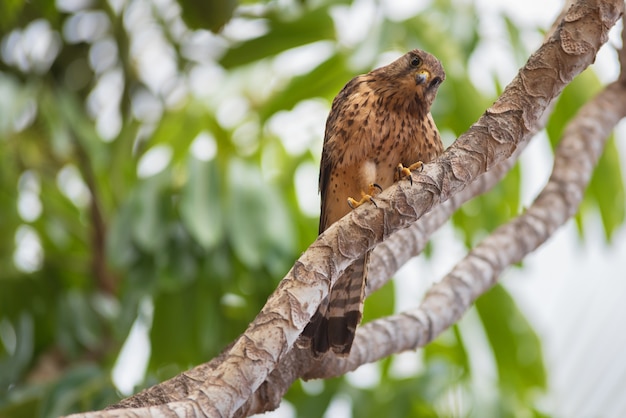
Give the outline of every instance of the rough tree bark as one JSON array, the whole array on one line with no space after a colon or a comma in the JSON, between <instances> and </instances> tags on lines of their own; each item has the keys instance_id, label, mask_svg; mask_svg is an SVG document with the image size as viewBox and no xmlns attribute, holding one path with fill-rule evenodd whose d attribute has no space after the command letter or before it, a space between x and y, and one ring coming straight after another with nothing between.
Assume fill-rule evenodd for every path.
<instances>
[{"instance_id":1,"label":"rough tree bark","mask_svg":"<svg viewBox=\"0 0 626 418\"><path fill-rule=\"evenodd\" d=\"M318 360L311 359L309 352L293 346L295 341L340 273L365 251L377 245L372 258L370 291L385 282L407 259L420 252L427 238L462 202L494 185L512 165L528 140L541 126L541 117L550 103L573 78L593 62L610 29L623 13L624 0L580 0L567 10L553 33L531 57L493 106L435 162L427 165L422 173L413 175L413 187L407 181L396 184L377 197L377 207L364 205L336 223L317 239L298 260L242 336L215 359L125 400L105 411L77 414L72 417L150 416L154 415L186 417L240 416L274 409L290 385L297 378L331 377L397 352L425 345L459 318L477 297L493 285L501 271L541 245L563 223L575 213L608 134L626 113L626 78L624 74L582 109L566 130L556 153L554 170L549 182L531 207L521 216L498 229L474 249L439 283L428 292L419 308L394 316L373 321L359 328L350 357L344 359L328 356Z\"/></svg>"}]
</instances>

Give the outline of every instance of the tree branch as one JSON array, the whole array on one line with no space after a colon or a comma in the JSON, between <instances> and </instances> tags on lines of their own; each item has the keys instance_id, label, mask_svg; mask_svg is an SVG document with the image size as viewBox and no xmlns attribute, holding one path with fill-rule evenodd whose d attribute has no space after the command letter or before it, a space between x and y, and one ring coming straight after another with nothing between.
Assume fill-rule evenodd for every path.
<instances>
[{"instance_id":1,"label":"tree branch","mask_svg":"<svg viewBox=\"0 0 626 418\"><path fill-rule=\"evenodd\" d=\"M375 361L391 354L423 346L429 342L454 323L468 310L475 299L493 286L504 269L518 262L541 245L561 226L577 212L586 188L608 138L617 123L626 116L626 85L623 73L618 81L614 82L583 107L565 130L560 144L556 151L553 172L544 189L524 214L499 228L470 252L442 281L432 286L419 308L368 323L358 329L353 350L348 358L327 357L322 366L311 369L306 378L333 377L353 370L362 364Z\"/></svg>"},{"instance_id":2,"label":"tree branch","mask_svg":"<svg viewBox=\"0 0 626 418\"><path fill-rule=\"evenodd\" d=\"M245 416L274 409L290 385L299 377L307 379L337 377L363 365L402 351L414 349L425 345L458 320L478 296L493 286L503 269L519 261L543 243L555 230L576 213L589 180L610 133L620 119L626 116L626 66L622 65L623 69L618 79L582 108L566 129L556 151L553 173L543 191L524 215L497 230L477 247L439 283L430 290L420 307L402 314L368 323L358 329L352 353L348 358L327 357L322 363L312 362L295 348L288 354L295 359L273 372L265 384L263 400L277 400L275 404L265 404L263 409L254 408L260 401L248 402L236 416ZM470 198L489 189L500 180L513 165L525 144L520 145L513 156L482 176L468 188L423 217L409 228L397 232L373 251L372 264L378 266L370 270L375 283L370 287L378 287L386 282L385 278L410 258L412 251L420 252L431 233L441 225L459 206ZM543 234L535 234L532 244L526 236L520 237L520 231L536 225L536 219L542 219ZM557 212L560 216L546 217L554 211L553 194L562 201L556 208L567 208ZM626 63L626 52L624 48L619 53L620 62ZM284 375L290 372L292 380L281 386ZM487 271L483 267L486 260L496 260ZM384 249L384 257L380 257L379 248L388 245L394 249ZM501 257L502 248L509 248L507 254L515 257ZM270 389L281 393L267 396ZM621 34L625 45L626 30ZM516 242L516 248L511 247L510 241ZM438 305L437 311L430 308ZM484 255L487 250L489 258ZM439 329L434 328L439 323Z\"/></svg>"},{"instance_id":3,"label":"tree branch","mask_svg":"<svg viewBox=\"0 0 626 418\"><path fill-rule=\"evenodd\" d=\"M594 61L597 50L606 41L608 31L623 12L623 1L580 0L571 8L556 31L530 59L492 107L434 163L427 165L422 173L413 176L414 187L405 182L397 183L377 197L377 207L363 205L333 225L310 246L279 285L255 320L235 343L210 375L201 377L197 390L183 400L163 405L122 411L139 417L157 413L167 416L232 416L266 379L288 352L338 275L359 256L397 231L408 226L434 207L462 190L479 176L503 161L513 153L520 142L527 140L548 105L572 78ZM422 306L427 315L412 315L421 323L434 322L422 340L428 340L447 323L450 313L439 311L445 292L431 291ZM115 416L122 410L82 414L77 416ZM363 333L381 324L377 321L363 327L357 335L360 343ZM400 345L410 347L420 341L410 341L401 334L393 334L402 340ZM347 360L372 356L355 349ZM456 285L467 286L465 279L455 276ZM460 310L453 313L456 318L462 314ZM454 300L455 293L446 288Z\"/></svg>"},{"instance_id":4,"label":"tree branch","mask_svg":"<svg viewBox=\"0 0 626 418\"><path fill-rule=\"evenodd\" d=\"M432 210L406 229L397 231L373 250L370 263L366 293L368 295L383 286L399 268L411 258L421 253L432 233L439 229L460 206L472 198L489 190L501 180L515 164L528 142L528 140L520 143L512 156L481 176L464 190ZM297 378L307 373L314 364L320 366L310 357L310 350L293 347L250 399L237 412L234 416L245 416L274 409L278 406L285 392ZM123 400L106 408L112 409L135 408L145 406L151 406L181 400L195 390L202 377L215 368L223 359L231 344L221 354L210 361ZM545 125L542 121L538 129Z\"/></svg>"}]
</instances>

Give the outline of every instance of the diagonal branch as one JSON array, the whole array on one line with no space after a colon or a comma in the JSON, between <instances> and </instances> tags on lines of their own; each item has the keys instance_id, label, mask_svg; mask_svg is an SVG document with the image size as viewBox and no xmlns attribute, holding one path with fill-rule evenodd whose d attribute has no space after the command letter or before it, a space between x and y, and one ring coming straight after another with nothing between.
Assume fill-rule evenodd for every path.
<instances>
[{"instance_id":1,"label":"diagonal branch","mask_svg":"<svg viewBox=\"0 0 626 418\"><path fill-rule=\"evenodd\" d=\"M445 278L430 289L419 308L368 323L358 329L355 340L355 348L347 359L328 357L323 366L313 369L305 378L334 377L355 369L363 363L372 362L398 352L424 346L459 319L470 307L474 300L493 286L504 269L518 262L541 245L561 226L576 213L592 174L611 132L619 121L626 116L626 75L622 73L619 80L611 84L591 101L586 104L568 126L556 151L553 172L546 186L526 212L514 220L500 227L470 252Z\"/></svg>"},{"instance_id":2,"label":"diagonal branch","mask_svg":"<svg viewBox=\"0 0 626 418\"><path fill-rule=\"evenodd\" d=\"M581 0L567 13L558 29L529 60L493 106L433 164L427 165L422 173L414 176L414 186L410 187L406 182L394 185L377 198L378 207L363 206L336 223L317 239L300 258L272 295L255 320L234 344L210 375L203 377L198 389L184 400L162 405L123 411L139 417L157 413L167 416L231 416L252 395L286 354L340 273L359 256L397 231L408 226L434 207L462 190L479 176L509 157L520 143L528 138L551 100L558 95L565 85L592 62L599 47L606 41L608 31L623 12L623 1ZM116 411L82 414L82 416L114 416Z\"/></svg>"},{"instance_id":3,"label":"diagonal branch","mask_svg":"<svg viewBox=\"0 0 626 418\"><path fill-rule=\"evenodd\" d=\"M286 391L298 377L313 378L329 378L342 375L367 362L372 362L392 354L426 345L442 331L432 329L433 321L427 320L419 323L415 318L425 319L440 316L439 312L422 312L422 307L402 315L372 322L359 328L355 342L356 352L346 359L329 358L320 364L312 360L297 348L292 349L286 358L248 402L237 412L236 416L243 416L275 409ZM568 209L559 223L548 226L547 235L536 241L533 248L522 246L517 260L503 260L496 257L501 263L500 271L523 258L541 244L558 227L575 213L609 133L618 121L626 115L626 50L622 49L619 56L623 70L618 81L607 87L605 91L584 106L565 131L561 145L556 151L554 173L544 191L537 199L535 204L522 218L531 217L536 210L553 210L544 200L544 196L554 192L555 186L562 178L570 179L572 173L585 177L572 182L566 189L578 189L578 198L567 202ZM525 146L523 141L511 157L480 177L467 188L430 212L406 229L398 231L374 249L371 262L369 289L376 289L386 282L388 277L412 256L421 252L432 232L440 227L459 206L471 198L488 190L508 172ZM443 325L446 329L459 319L478 295L482 294L494 284L500 273L495 271L491 278L474 281L474 270L462 271L472 262L465 260L428 294L438 293L437 288L447 287L445 307L439 311L453 313ZM490 247L495 257L501 247L497 241L507 241L506 237L497 237L498 234L510 234L508 240L515 240L519 231L518 225L513 224L487 239L466 258L475 260L482 247ZM470 278L474 290L467 303L458 307L458 294L468 286L455 286L454 277ZM579 161L571 157L571 149L584 149L587 142L593 142L593 152L582 153L588 161L584 171L578 167ZM594 131L586 131L583 126L597 124ZM398 340L398 336L406 336L405 344ZM514 222L521 225L527 221L521 219Z\"/></svg>"},{"instance_id":4,"label":"diagonal branch","mask_svg":"<svg viewBox=\"0 0 626 418\"><path fill-rule=\"evenodd\" d=\"M473 197L490 189L501 180L513 166L528 142L522 142L511 157L480 177L467 188L431 211L407 228L396 232L373 250L368 278L368 295L382 286L404 264L412 257L421 253L429 238L461 205ZM321 366L310 356L310 350L293 347L248 401L236 412L235 416L245 416L271 410L276 408L287 390L297 378L306 374L311 368ZM224 357L225 353L193 369L143 391L107 408L112 409L131 408L159 404L181 400L195 390L202 377L214 370Z\"/></svg>"},{"instance_id":5,"label":"diagonal branch","mask_svg":"<svg viewBox=\"0 0 626 418\"><path fill-rule=\"evenodd\" d=\"M373 250L369 268L367 296L386 283L395 272L411 258L422 252L430 236L445 223L454 212L464 203L475 196L484 193L498 183L513 166L527 143L525 142L519 145L514 155L483 175L468 187L447 201L438 206L407 228L396 232ZM333 362L320 362L312 357L309 348L301 348L296 345L287 354L254 394L236 413L235 417L243 417L272 410L278 407L283 396L297 378L309 375L314 370L316 378L337 376L354 369L360 365L344 362L341 366L344 373L332 368L338 366ZM366 335L354 343L370 344Z\"/></svg>"}]
</instances>

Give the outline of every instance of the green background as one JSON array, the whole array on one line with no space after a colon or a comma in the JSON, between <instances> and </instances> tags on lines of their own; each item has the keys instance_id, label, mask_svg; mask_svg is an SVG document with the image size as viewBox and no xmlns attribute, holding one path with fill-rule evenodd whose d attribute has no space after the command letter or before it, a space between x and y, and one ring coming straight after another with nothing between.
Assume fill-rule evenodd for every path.
<instances>
[{"instance_id":1,"label":"green background","mask_svg":"<svg viewBox=\"0 0 626 418\"><path fill-rule=\"evenodd\" d=\"M338 15L353 6L350 1L241 1L106 2L94 0L82 8L69 1L13 0L0 2L2 53L0 64L0 417L51 417L78 411L100 409L124 397L113 384L112 371L133 324L148 326L150 355L145 376L136 391L210 359L244 330L297 257L317 237L317 206L301 196L317 194L317 184L309 180L310 190L295 187L298 176L310 180L319 162L323 129L298 118L308 110L326 113L333 97L349 79L415 47L427 50L441 59L448 73L432 111L448 147L454 138L466 130L493 101L501 87L495 74L484 73L494 94L479 90L468 76L469 61L484 40L476 7L467 1L435 0L418 14L392 21L381 15L359 41L347 42L339 36ZM355 417L503 416L544 416L537 402L548 384L539 339L505 288L498 286L479 299L474 309L490 350L485 354L497 373L488 388L474 385L473 353L466 347L467 334L477 332L470 326L455 326L423 350L413 354L421 366L408 377L393 372L393 357L376 363L377 384L366 388L341 378L310 384L296 382L285 397L302 417L320 417L334 398L348 397ZM494 228L523 211L520 202L521 169L517 166L493 191L468 203L452 217L458 240L469 247ZM611 140L595 174L577 220L582 241L586 215L599 212L607 242L624 221L624 190L617 149ZM593 72L586 72L566 89L546 128L552 144L556 144L566 122L602 86ZM524 34L542 38L539 28L518 28L509 16L497 16L509 37L502 39L518 67L530 52L522 41ZM365 320L395 312L393 281L367 300ZM291 55L282 53L314 43L318 45ZM280 62L303 69L282 72ZM153 40L158 39L158 54L152 54ZM324 51L320 56L307 56L306 51ZM154 156L166 156L161 167Z\"/></svg>"}]
</instances>

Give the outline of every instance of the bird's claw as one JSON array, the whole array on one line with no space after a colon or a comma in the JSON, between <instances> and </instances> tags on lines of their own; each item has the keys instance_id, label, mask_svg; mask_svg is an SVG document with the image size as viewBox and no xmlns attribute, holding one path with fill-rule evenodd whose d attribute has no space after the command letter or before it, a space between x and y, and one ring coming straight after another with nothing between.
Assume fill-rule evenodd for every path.
<instances>
[{"instance_id":1,"label":"bird's claw","mask_svg":"<svg viewBox=\"0 0 626 418\"><path fill-rule=\"evenodd\" d=\"M423 167L424 165L422 161L417 162L412 164L408 167L406 167L400 162L396 168L395 181L407 178L410 182L411 185L413 185L413 180L411 174L412 171L419 171L419 172L423 171Z\"/></svg>"},{"instance_id":2,"label":"bird's claw","mask_svg":"<svg viewBox=\"0 0 626 418\"><path fill-rule=\"evenodd\" d=\"M373 183L368 186L368 192L361 191L361 199L358 201L350 197L347 200L349 206L353 209L357 208L364 203L369 201L376 207L378 206L372 196L379 193L383 190L381 186L375 183Z\"/></svg>"}]
</instances>

